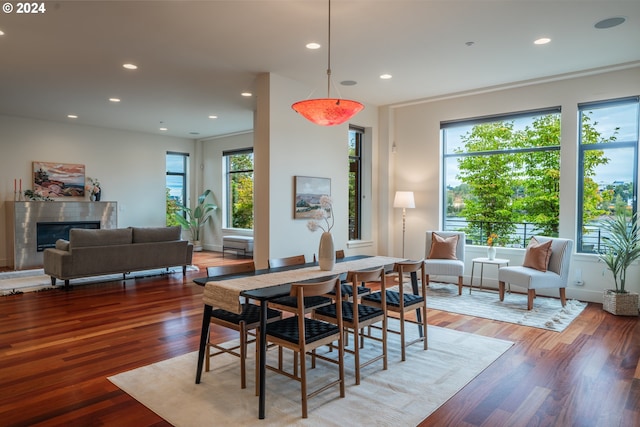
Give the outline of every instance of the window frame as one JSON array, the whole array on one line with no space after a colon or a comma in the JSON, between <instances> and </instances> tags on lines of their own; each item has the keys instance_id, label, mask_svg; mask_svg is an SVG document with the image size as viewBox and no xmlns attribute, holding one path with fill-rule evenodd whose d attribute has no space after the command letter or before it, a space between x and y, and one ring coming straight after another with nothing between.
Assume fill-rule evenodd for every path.
<instances>
[{"instance_id":1,"label":"window frame","mask_svg":"<svg viewBox=\"0 0 640 427\"><path fill-rule=\"evenodd\" d=\"M231 186L232 182L231 176L235 174L247 173L251 173L253 181L254 177L255 164L253 169L247 169L231 171L230 169L231 163L231 157L235 155L254 154L253 146L248 148L225 150L222 154L224 179L224 228L229 229L252 231L252 228L239 228L233 226L233 209L232 190ZM255 193L251 195L255 198ZM255 221L255 216L253 218Z\"/></svg>"},{"instance_id":2,"label":"window frame","mask_svg":"<svg viewBox=\"0 0 640 427\"><path fill-rule=\"evenodd\" d=\"M165 177L174 176L182 177L182 199L180 203L186 206L188 202L188 167L189 153L167 151L165 157L166 173ZM168 164L167 160L168 156L181 156L183 161L183 172L178 172L169 170ZM169 188L168 185L166 185L166 188ZM169 183L165 181L165 184ZM182 215L185 215L184 211Z\"/></svg>"},{"instance_id":3,"label":"window frame","mask_svg":"<svg viewBox=\"0 0 640 427\"><path fill-rule=\"evenodd\" d=\"M561 106L552 107L516 112L468 118L460 120L442 121L440 125L441 148L442 152L441 164L442 172L442 191L441 200L442 230L456 230L460 227L450 223L450 217L448 213L448 187L449 183L447 179L449 172L448 162L453 159L474 156L487 156L557 151L559 155L561 149L560 144L551 146L534 146L501 150L471 151L458 151L461 147L453 148L447 146L447 129L465 127L472 129L475 125L492 123L509 122L529 117L530 121L527 125L531 125L537 117L557 114L561 121ZM509 237L517 237L521 242L520 246L525 247L530 236L535 229L527 230L528 223L524 223L524 229ZM467 240L482 245L484 240L481 229L478 236L469 236ZM509 245L519 247L516 242ZM558 229L560 220L558 216Z\"/></svg>"},{"instance_id":4,"label":"window frame","mask_svg":"<svg viewBox=\"0 0 640 427\"><path fill-rule=\"evenodd\" d=\"M585 234L582 230L585 225L583 222L584 214L584 163L585 155L588 151L603 150L603 151L630 148L633 150L633 164L631 174L633 181L632 214L636 214L638 210L638 158L640 139L640 96L633 96L620 98L582 103L578 104L578 142L577 193L576 232L576 253L589 254L597 253L601 250L600 245L601 240L598 236L597 242L591 250L585 250ZM627 104L636 104L636 129L635 140L630 140L602 142L594 144L587 144L583 143L583 113L589 110L626 105Z\"/></svg>"},{"instance_id":5,"label":"window frame","mask_svg":"<svg viewBox=\"0 0 640 427\"><path fill-rule=\"evenodd\" d=\"M348 198L349 212L351 212L351 207L353 203L355 215L353 219L353 226L351 223L353 218L349 217L348 232L348 241L353 241L362 240L362 207L363 185L363 148L365 129L350 124L348 134L349 142L348 171L349 179ZM354 194L352 199L350 192L351 190L351 173L355 173ZM350 152L352 134L355 139L354 155ZM356 171L351 171L353 167Z\"/></svg>"}]
</instances>

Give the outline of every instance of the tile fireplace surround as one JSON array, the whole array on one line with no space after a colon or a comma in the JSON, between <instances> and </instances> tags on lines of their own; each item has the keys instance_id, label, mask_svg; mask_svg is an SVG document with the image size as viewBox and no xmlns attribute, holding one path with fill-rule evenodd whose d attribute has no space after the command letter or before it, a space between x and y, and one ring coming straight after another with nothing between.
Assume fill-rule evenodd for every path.
<instances>
[{"instance_id":1,"label":"tile fireplace surround","mask_svg":"<svg viewBox=\"0 0 640 427\"><path fill-rule=\"evenodd\" d=\"M9 258L9 267L15 270L20 270L43 267L43 252L37 250L37 223L46 223L100 222L100 229L117 228L117 202L62 201L58 202L30 201L20 202L6 201L7 225L7 254Z\"/></svg>"}]
</instances>

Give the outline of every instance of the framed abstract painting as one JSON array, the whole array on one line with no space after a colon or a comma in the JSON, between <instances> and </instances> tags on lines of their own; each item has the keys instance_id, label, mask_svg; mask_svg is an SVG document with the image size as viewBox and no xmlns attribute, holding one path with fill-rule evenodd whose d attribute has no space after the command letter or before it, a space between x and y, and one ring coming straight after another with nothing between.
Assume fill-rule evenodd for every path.
<instances>
[{"instance_id":1,"label":"framed abstract painting","mask_svg":"<svg viewBox=\"0 0 640 427\"><path fill-rule=\"evenodd\" d=\"M71 164L51 162L43 162L33 161L33 191L38 194L44 197L56 198L69 197L84 197L85 191L85 165L79 164Z\"/></svg>"}]
</instances>

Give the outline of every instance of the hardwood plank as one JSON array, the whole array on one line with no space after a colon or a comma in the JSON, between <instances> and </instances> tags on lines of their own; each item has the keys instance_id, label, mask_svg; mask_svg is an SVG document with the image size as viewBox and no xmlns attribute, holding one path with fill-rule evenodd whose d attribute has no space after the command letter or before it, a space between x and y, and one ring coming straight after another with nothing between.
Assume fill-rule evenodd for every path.
<instances>
[{"instance_id":1,"label":"hardwood plank","mask_svg":"<svg viewBox=\"0 0 640 427\"><path fill-rule=\"evenodd\" d=\"M201 271L153 277L99 284L74 287L69 291L55 290L0 297L0 418L2 426L169 426L166 422L108 381L107 376L197 350L202 312L202 288L192 283L192 278L206 276L206 266L247 261L209 252L195 253L195 262ZM635 317L617 317L603 311L601 304L589 304L583 313L564 332L560 333L434 310L428 310L428 324L514 341L512 348L424 421L420 426L492 426L516 423L530 426L575 425L584 426L601 425L640 426L640 324ZM213 327L213 339L223 342L236 337L235 332Z\"/></svg>"}]
</instances>

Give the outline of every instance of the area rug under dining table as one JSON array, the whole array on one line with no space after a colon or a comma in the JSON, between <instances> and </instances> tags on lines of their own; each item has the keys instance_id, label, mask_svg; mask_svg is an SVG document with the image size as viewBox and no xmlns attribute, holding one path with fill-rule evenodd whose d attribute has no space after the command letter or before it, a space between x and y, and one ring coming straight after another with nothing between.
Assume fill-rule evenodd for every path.
<instances>
[{"instance_id":1,"label":"area rug under dining table","mask_svg":"<svg viewBox=\"0 0 640 427\"><path fill-rule=\"evenodd\" d=\"M438 327L428 326L429 348L426 352L419 343L409 347L406 362L400 362L399 338L394 334L389 334L389 370L383 371L379 362L363 368L361 385L354 384L352 355L345 355L346 386L346 398L340 398L336 387L309 400L309 419L301 419L299 383L271 372L267 372L266 419L258 420L258 399L255 395L253 377L255 357L251 353L247 361L248 380L247 389L240 389L239 362L237 358L226 354L212 358L212 371L204 373L200 384L195 384L197 351L109 377L110 381L173 425L180 427L228 426L279 426L286 425L315 426L344 426L349 419L360 425L384 426L417 425L502 355L512 346L511 342ZM335 372L335 366L318 361L317 369L309 369L309 390L313 390L316 381L326 375L329 369ZM366 345L363 353L380 351L375 346ZM268 351L268 358L274 358L278 351ZM417 328L410 327L411 333L417 333Z\"/></svg>"}]
</instances>

